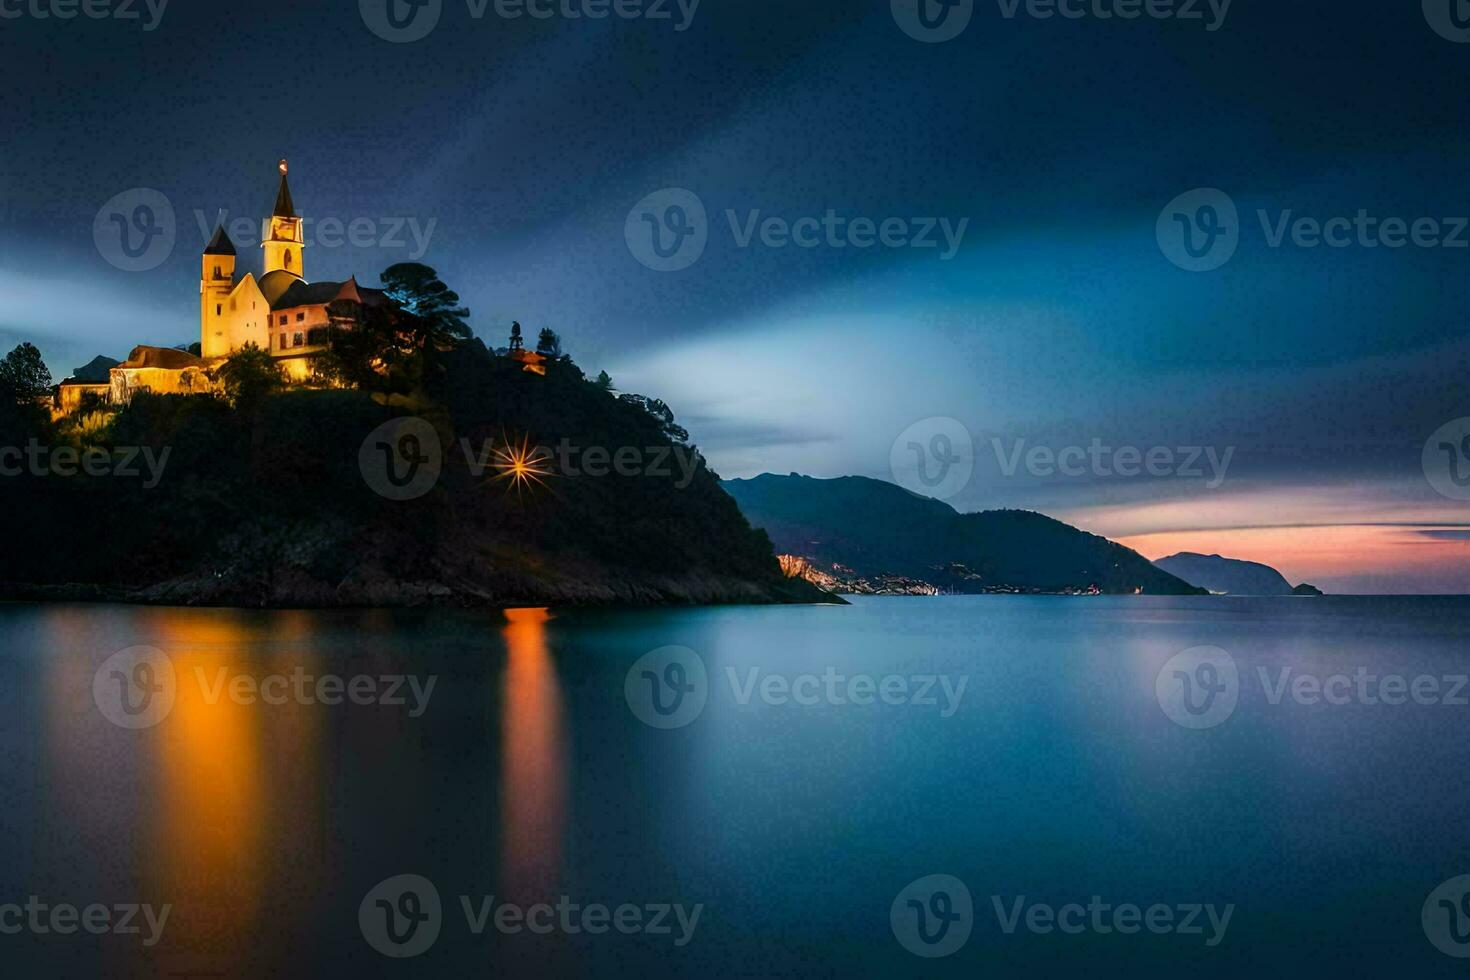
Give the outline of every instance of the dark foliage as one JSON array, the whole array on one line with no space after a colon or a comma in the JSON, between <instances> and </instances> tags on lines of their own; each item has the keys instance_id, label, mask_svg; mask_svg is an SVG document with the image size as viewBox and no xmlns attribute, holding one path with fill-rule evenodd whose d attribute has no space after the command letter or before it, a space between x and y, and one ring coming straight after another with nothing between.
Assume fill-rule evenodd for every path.
<instances>
[{"instance_id":1,"label":"dark foliage","mask_svg":"<svg viewBox=\"0 0 1470 980\"><path fill-rule=\"evenodd\" d=\"M367 392L290 390L264 394L248 412L211 396L139 395L119 412L107 435L113 447L145 446L168 457L162 480L149 489L142 478L50 475L0 481L0 520L14 556L2 576L11 583L77 583L144 589L171 583L167 601L212 601L310 605L342 601L403 601L393 583L435 583L436 593L492 601L617 601L691 598L687 583L713 582L704 598L792 596L763 533L753 530L692 450L677 446L694 465L687 475L673 458L672 415L652 414L640 403L609 398L568 361L555 362L544 378L472 341L445 353L440 399L413 410L439 431L445 468L435 488L418 500L390 501L372 492L359 469L359 450L370 431L408 409L387 407ZM493 466L477 475L470 466L487 444L635 450L641 464L660 463L663 474L593 476L558 473L518 489Z\"/></svg>"}]
</instances>

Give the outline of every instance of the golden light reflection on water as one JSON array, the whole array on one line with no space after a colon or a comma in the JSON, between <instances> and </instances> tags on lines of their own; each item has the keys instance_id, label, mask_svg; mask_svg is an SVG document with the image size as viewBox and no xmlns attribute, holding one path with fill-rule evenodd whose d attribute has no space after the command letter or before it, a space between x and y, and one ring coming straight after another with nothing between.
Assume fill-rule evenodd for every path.
<instances>
[{"instance_id":1,"label":"golden light reflection on water","mask_svg":"<svg viewBox=\"0 0 1470 980\"><path fill-rule=\"evenodd\" d=\"M510 901L539 901L553 896L560 881L567 800L563 698L547 643L545 624L551 619L545 608L508 610L503 633L508 650L503 690L502 734L501 839L501 893Z\"/></svg>"},{"instance_id":2,"label":"golden light reflection on water","mask_svg":"<svg viewBox=\"0 0 1470 980\"><path fill-rule=\"evenodd\" d=\"M262 848L266 841L266 802L257 705L239 704L216 687L221 677L235 675L248 663L250 634L236 616L226 612L174 610L156 620L158 644L173 661L177 682L176 700L167 721L152 729L156 784L153 856L158 891L175 904L177 921L171 924L171 946L212 958L246 935L256 935L262 921Z\"/></svg>"}]
</instances>

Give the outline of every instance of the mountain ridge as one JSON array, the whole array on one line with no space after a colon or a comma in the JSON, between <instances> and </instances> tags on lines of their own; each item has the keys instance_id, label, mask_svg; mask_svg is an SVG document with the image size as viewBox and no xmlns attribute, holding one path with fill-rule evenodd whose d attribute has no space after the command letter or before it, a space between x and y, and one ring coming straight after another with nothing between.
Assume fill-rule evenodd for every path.
<instances>
[{"instance_id":1,"label":"mountain ridge","mask_svg":"<svg viewBox=\"0 0 1470 980\"><path fill-rule=\"evenodd\" d=\"M1033 511L1002 510L961 513L942 501L917 495L895 484L860 476L820 479L793 473L785 476L767 473L748 479L722 481L721 486L737 501L748 520L769 535L778 552L808 561L816 572L844 581L850 591L866 591L856 586L890 579L926 583L936 590L972 594L1000 592L1204 595L1202 590L1159 568L1133 550Z\"/></svg>"}]
</instances>

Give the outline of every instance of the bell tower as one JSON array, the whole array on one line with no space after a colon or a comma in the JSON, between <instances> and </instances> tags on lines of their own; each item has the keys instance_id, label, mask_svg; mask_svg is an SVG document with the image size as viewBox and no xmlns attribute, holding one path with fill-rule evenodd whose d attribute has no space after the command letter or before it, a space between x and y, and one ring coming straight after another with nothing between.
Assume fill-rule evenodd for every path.
<instances>
[{"instance_id":1,"label":"bell tower","mask_svg":"<svg viewBox=\"0 0 1470 980\"><path fill-rule=\"evenodd\" d=\"M228 299L234 285L234 273L237 257L236 250L222 224L207 245L202 257L201 289L201 357L225 356L231 349L230 315L227 309Z\"/></svg>"},{"instance_id":2,"label":"bell tower","mask_svg":"<svg viewBox=\"0 0 1470 980\"><path fill-rule=\"evenodd\" d=\"M295 212L287 180L288 164L283 158L278 165L281 176L280 186L272 215L268 222L268 233L262 236L262 247L264 251L263 273L267 275L276 271L283 271L299 279L304 279L302 255L305 246L302 220Z\"/></svg>"}]
</instances>

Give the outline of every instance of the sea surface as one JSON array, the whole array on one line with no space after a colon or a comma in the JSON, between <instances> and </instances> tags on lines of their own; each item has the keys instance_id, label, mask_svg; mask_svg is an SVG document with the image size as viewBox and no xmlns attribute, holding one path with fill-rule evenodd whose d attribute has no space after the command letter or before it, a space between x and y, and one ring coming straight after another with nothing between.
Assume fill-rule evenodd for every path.
<instances>
[{"instance_id":1,"label":"sea surface","mask_svg":"<svg viewBox=\"0 0 1470 980\"><path fill-rule=\"evenodd\" d=\"M1450 598L1067 598L1000 597L860 598L847 607L738 607L606 612L272 612L99 606L0 605L0 973L7 977L1019 977L1463 976L1470 965L1470 789L1470 601Z\"/></svg>"}]
</instances>

